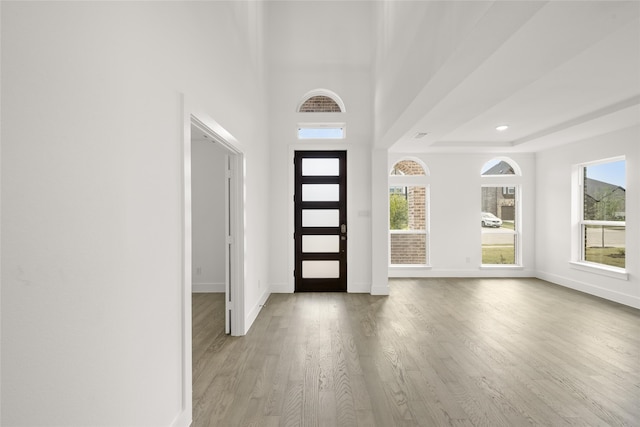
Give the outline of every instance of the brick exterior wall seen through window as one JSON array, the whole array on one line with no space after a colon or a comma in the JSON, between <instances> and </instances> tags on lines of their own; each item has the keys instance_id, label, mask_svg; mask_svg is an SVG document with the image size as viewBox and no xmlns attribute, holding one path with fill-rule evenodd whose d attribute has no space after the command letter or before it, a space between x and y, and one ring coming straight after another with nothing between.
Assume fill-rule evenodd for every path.
<instances>
[{"instance_id":1,"label":"brick exterior wall seen through window","mask_svg":"<svg viewBox=\"0 0 640 427\"><path fill-rule=\"evenodd\" d=\"M424 265L426 262L426 235L422 234L391 234L391 246L390 250L391 256L391 264L403 264Z\"/></svg>"},{"instance_id":2,"label":"brick exterior wall seen through window","mask_svg":"<svg viewBox=\"0 0 640 427\"><path fill-rule=\"evenodd\" d=\"M409 230L425 230L426 220L426 204L425 206L426 191L426 187L407 187L407 193L409 214L408 217L408 226Z\"/></svg>"},{"instance_id":3,"label":"brick exterior wall seen through window","mask_svg":"<svg viewBox=\"0 0 640 427\"><path fill-rule=\"evenodd\" d=\"M414 161L410 160L405 160L398 162L394 166L391 175L414 175L412 176L420 175L424 176L425 174L424 168L418 163Z\"/></svg>"},{"instance_id":4,"label":"brick exterior wall seen through window","mask_svg":"<svg viewBox=\"0 0 640 427\"><path fill-rule=\"evenodd\" d=\"M339 105L331 98L327 96L317 95L319 96L314 96L305 101L300 107L299 112L342 112Z\"/></svg>"}]
</instances>

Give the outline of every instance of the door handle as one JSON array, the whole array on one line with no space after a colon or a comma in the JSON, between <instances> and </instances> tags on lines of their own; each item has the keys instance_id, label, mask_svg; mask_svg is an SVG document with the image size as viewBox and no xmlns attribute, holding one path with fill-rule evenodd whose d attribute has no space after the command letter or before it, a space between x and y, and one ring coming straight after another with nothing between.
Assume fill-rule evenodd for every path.
<instances>
[{"instance_id":1,"label":"door handle","mask_svg":"<svg viewBox=\"0 0 640 427\"><path fill-rule=\"evenodd\" d=\"M342 224L341 227L341 233L344 233L342 234L346 233L347 230L346 225L347 224Z\"/></svg>"}]
</instances>

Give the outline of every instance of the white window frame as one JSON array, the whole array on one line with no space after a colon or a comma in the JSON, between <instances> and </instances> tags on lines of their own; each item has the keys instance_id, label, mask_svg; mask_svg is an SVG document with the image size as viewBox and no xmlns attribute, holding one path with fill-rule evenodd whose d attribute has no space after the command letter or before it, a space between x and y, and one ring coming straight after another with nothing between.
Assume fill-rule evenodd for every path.
<instances>
[{"instance_id":1,"label":"white window frame","mask_svg":"<svg viewBox=\"0 0 640 427\"><path fill-rule=\"evenodd\" d=\"M625 161L626 167L626 156L618 156L574 165L573 169L572 180L573 193L572 202L573 221L572 238L572 254L570 265L576 269L619 279L628 280L628 274L626 268L617 267L586 260L585 235L585 230L587 225L605 226L624 226L626 231L626 221L592 220L584 220L584 171L586 167L615 162L620 161ZM626 235L625 236L625 250L626 248Z\"/></svg>"},{"instance_id":2,"label":"white window frame","mask_svg":"<svg viewBox=\"0 0 640 427\"><path fill-rule=\"evenodd\" d=\"M390 178L388 189L400 187L419 187L425 189L425 230L392 230L389 225L387 225L389 236L389 260L388 258L389 268L423 267L429 267L430 254L429 221L430 217L429 208L429 196L430 190L429 185L422 183L415 184L397 183L392 183ZM391 264L391 235L425 235L425 257L424 264ZM407 176L400 176L401 178L405 178Z\"/></svg>"},{"instance_id":3,"label":"white window frame","mask_svg":"<svg viewBox=\"0 0 640 427\"><path fill-rule=\"evenodd\" d=\"M387 193L387 203L389 199L389 190L393 187L421 187L425 188L425 230L390 230L390 223L387 223L388 237L388 266L389 270L401 271L404 269L431 269L430 258L431 253L430 246L430 196L429 173L428 168L420 161L414 158L401 158L394 161L390 170L398 163L407 160L413 161L417 163L423 168L425 175L393 175L389 174L388 178ZM425 235L425 260L424 264L391 264L391 234L418 234ZM389 211L389 207L387 204L387 211Z\"/></svg>"},{"instance_id":4,"label":"white window frame","mask_svg":"<svg viewBox=\"0 0 640 427\"><path fill-rule=\"evenodd\" d=\"M518 163L509 157L501 156L491 158L482 164L482 168L480 169L481 187L514 187L515 209L515 223L514 232L515 236L514 249L514 264L482 264L482 227L480 233L480 246L479 244L480 255L479 259L481 260L480 269L499 269L503 270L514 269L523 269L522 242L522 171ZM503 161L509 164L513 170L513 174L484 175L483 172L487 164L494 161L496 162ZM482 212L482 206L480 206L478 213Z\"/></svg>"},{"instance_id":5,"label":"white window frame","mask_svg":"<svg viewBox=\"0 0 640 427\"><path fill-rule=\"evenodd\" d=\"M515 211L513 236L514 234L514 264L487 264L481 263L481 269L505 269L522 268L522 244L521 231L522 227L521 222L521 190L519 184L507 182L502 179L500 183L488 184L482 184L480 188L513 188L515 193L508 193L514 195L515 202L514 205ZM509 177L517 177L519 176L514 174L512 175L501 175L502 178ZM482 251L482 240L481 238L480 250ZM482 212L482 206L479 212ZM482 260L482 254L479 259ZM481 227L481 235L483 231Z\"/></svg>"}]
</instances>

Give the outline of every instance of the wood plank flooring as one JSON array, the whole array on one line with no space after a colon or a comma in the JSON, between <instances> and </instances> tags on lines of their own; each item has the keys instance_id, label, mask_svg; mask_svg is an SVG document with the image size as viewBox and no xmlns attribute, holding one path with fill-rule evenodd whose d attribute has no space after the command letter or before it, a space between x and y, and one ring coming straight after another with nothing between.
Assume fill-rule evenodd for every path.
<instances>
[{"instance_id":1,"label":"wood plank flooring","mask_svg":"<svg viewBox=\"0 0 640 427\"><path fill-rule=\"evenodd\" d=\"M511 426L640 426L640 311L534 279L393 279L390 297L338 293L272 294L246 337L224 336L223 299L222 294L193 294L193 426Z\"/></svg>"}]
</instances>

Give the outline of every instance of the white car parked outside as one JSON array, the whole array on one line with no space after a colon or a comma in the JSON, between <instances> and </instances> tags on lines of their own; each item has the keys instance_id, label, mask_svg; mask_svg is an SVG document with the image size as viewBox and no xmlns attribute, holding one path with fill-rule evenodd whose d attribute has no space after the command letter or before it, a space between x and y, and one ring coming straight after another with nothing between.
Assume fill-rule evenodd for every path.
<instances>
[{"instance_id":1,"label":"white car parked outside","mask_svg":"<svg viewBox=\"0 0 640 427\"><path fill-rule=\"evenodd\" d=\"M481 212L481 223L482 227L498 227L498 228L502 226L502 220L493 214L489 212Z\"/></svg>"}]
</instances>

